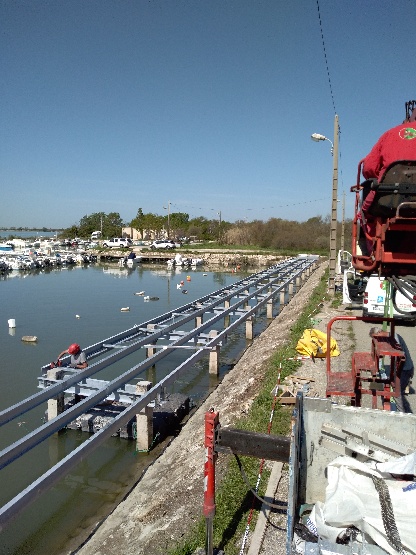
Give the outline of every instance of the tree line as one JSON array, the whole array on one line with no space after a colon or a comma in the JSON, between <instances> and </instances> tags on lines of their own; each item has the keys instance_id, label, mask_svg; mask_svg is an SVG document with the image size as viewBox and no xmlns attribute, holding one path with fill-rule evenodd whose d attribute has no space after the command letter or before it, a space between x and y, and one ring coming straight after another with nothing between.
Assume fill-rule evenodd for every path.
<instances>
[{"instance_id":1,"label":"tree line","mask_svg":"<svg viewBox=\"0 0 416 555\"><path fill-rule=\"evenodd\" d=\"M233 223L204 217L190 218L188 213L174 212L163 216L152 213L144 213L140 207L135 217L129 222L123 222L119 213L113 212L107 214L102 212L86 215L77 223L62 231L61 236L68 237L90 237L93 231L102 231L103 238L122 236L122 227L131 227L137 229L145 239L152 239L168 235L171 239L179 239L185 237L192 237L202 241L215 241L220 244L229 245L249 246L267 249L283 249L313 251L327 251L329 247L330 223L330 217L315 216L303 222L273 218L266 221L256 220L249 222L241 220ZM352 220L345 220L344 227L345 249L350 251ZM338 221L338 247L341 241L342 225Z\"/></svg>"}]
</instances>

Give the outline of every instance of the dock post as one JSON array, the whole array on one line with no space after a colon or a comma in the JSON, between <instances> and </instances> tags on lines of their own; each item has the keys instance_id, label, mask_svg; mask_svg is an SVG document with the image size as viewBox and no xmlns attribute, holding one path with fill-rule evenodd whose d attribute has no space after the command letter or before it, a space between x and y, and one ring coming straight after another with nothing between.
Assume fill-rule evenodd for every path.
<instances>
[{"instance_id":1,"label":"dock post","mask_svg":"<svg viewBox=\"0 0 416 555\"><path fill-rule=\"evenodd\" d=\"M209 356L209 374L213 374L217 376L219 375L219 361L220 345L215 345L211 350ZM211 330L209 333L209 338L211 339L217 336L218 334L217 330Z\"/></svg>"},{"instance_id":2,"label":"dock post","mask_svg":"<svg viewBox=\"0 0 416 555\"><path fill-rule=\"evenodd\" d=\"M156 348L155 346L153 347L147 347L146 350L146 358L151 358L156 352ZM151 343L153 344L151 345L156 345L156 341L155 341Z\"/></svg>"},{"instance_id":3,"label":"dock post","mask_svg":"<svg viewBox=\"0 0 416 555\"><path fill-rule=\"evenodd\" d=\"M253 330L254 318L255 317L251 316L246 320L246 339L251 340L253 339Z\"/></svg>"},{"instance_id":4,"label":"dock post","mask_svg":"<svg viewBox=\"0 0 416 555\"><path fill-rule=\"evenodd\" d=\"M196 327L200 327L202 325L203 321L203 315L198 315L200 316L196 316L195 321L195 325Z\"/></svg>"},{"instance_id":5,"label":"dock post","mask_svg":"<svg viewBox=\"0 0 416 555\"><path fill-rule=\"evenodd\" d=\"M285 305L286 287L280 291L279 312L280 310L280 313L283 309Z\"/></svg>"},{"instance_id":6,"label":"dock post","mask_svg":"<svg viewBox=\"0 0 416 555\"><path fill-rule=\"evenodd\" d=\"M289 283L288 290L289 295L289 299L291 299L293 297L294 291L294 283L293 278L292 278Z\"/></svg>"},{"instance_id":7,"label":"dock post","mask_svg":"<svg viewBox=\"0 0 416 555\"><path fill-rule=\"evenodd\" d=\"M146 393L151 389L153 385L151 381L143 380L137 382L136 387L136 394L141 395L145 394Z\"/></svg>"},{"instance_id":8,"label":"dock post","mask_svg":"<svg viewBox=\"0 0 416 555\"><path fill-rule=\"evenodd\" d=\"M146 358L150 358L151 357L155 354L156 350L156 347L147 347L146 350ZM149 331L153 331L155 329L156 325L154 324L148 324L147 328ZM149 342L153 345L156 345L157 341L156 339L156 341L153 341Z\"/></svg>"},{"instance_id":9,"label":"dock post","mask_svg":"<svg viewBox=\"0 0 416 555\"><path fill-rule=\"evenodd\" d=\"M229 314L225 316L224 317L224 326L225 328L229 327L230 323L230 316ZM226 309L230 308L230 301L229 299L224 301L224 309Z\"/></svg>"},{"instance_id":10,"label":"dock post","mask_svg":"<svg viewBox=\"0 0 416 555\"><path fill-rule=\"evenodd\" d=\"M64 411L64 392L60 393L57 397L48 400L48 405L47 411L48 417L48 421L56 417ZM53 380L62 380L64 376L64 370L57 368L47 370L47 378Z\"/></svg>"},{"instance_id":11,"label":"dock post","mask_svg":"<svg viewBox=\"0 0 416 555\"><path fill-rule=\"evenodd\" d=\"M148 405L137 414L136 415L136 449L139 451L148 451L153 441L153 406ZM152 388L152 382L145 380L137 381L136 388L136 394L143 395Z\"/></svg>"},{"instance_id":12,"label":"dock post","mask_svg":"<svg viewBox=\"0 0 416 555\"><path fill-rule=\"evenodd\" d=\"M136 449L139 451L148 451L153 441L153 406L148 405L140 411L140 413L136 414Z\"/></svg>"},{"instance_id":13,"label":"dock post","mask_svg":"<svg viewBox=\"0 0 416 555\"><path fill-rule=\"evenodd\" d=\"M302 284L302 276L296 276L295 280L296 292L298 292Z\"/></svg>"},{"instance_id":14,"label":"dock post","mask_svg":"<svg viewBox=\"0 0 416 555\"><path fill-rule=\"evenodd\" d=\"M266 315L267 319L272 319L273 317L273 299L271 299L267 301L266 306Z\"/></svg>"}]
</instances>

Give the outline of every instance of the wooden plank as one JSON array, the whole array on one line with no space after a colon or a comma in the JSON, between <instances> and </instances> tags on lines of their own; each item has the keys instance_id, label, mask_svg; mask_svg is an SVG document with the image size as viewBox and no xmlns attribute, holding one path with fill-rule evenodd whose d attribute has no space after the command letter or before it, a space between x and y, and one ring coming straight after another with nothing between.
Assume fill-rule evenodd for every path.
<instances>
[{"instance_id":1,"label":"wooden plank","mask_svg":"<svg viewBox=\"0 0 416 555\"><path fill-rule=\"evenodd\" d=\"M278 398L279 403L282 404L295 404L296 402L296 397L284 397L282 396Z\"/></svg>"},{"instance_id":2,"label":"wooden plank","mask_svg":"<svg viewBox=\"0 0 416 555\"><path fill-rule=\"evenodd\" d=\"M290 447L290 438L285 436L258 433L229 428L219 428L215 450L228 452L229 450L238 455L243 455L270 460L285 462L289 461Z\"/></svg>"}]
</instances>

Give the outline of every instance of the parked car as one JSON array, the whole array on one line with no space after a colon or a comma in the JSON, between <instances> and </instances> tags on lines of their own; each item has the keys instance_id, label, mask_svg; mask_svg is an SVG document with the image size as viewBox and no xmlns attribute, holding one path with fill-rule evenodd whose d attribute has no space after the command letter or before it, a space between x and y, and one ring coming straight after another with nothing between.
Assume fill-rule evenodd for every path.
<instances>
[{"instance_id":1,"label":"parked car","mask_svg":"<svg viewBox=\"0 0 416 555\"><path fill-rule=\"evenodd\" d=\"M174 241L170 240L155 240L150 246L151 250L160 249L165 249L167 250L174 249L181 246L180 243L175 243Z\"/></svg>"},{"instance_id":2,"label":"parked car","mask_svg":"<svg viewBox=\"0 0 416 555\"><path fill-rule=\"evenodd\" d=\"M378 274L372 274L368 279L363 298L363 316L383 316L384 314L386 298L386 290L387 282L384 277L379 277ZM413 303L408 299L399 291L397 291L395 300L396 302L396 306L403 312L398 312L393 306L392 315L396 318L410 319L413 320L416 318L416 307L415 300Z\"/></svg>"},{"instance_id":3,"label":"parked car","mask_svg":"<svg viewBox=\"0 0 416 555\"><path fill-rule=\"evenodd\" d=\"M130 238L112 238L108 240L104 240L103 245L104 248L128 248L133 246L133 244Z\"/></svg>"}]
</instances>

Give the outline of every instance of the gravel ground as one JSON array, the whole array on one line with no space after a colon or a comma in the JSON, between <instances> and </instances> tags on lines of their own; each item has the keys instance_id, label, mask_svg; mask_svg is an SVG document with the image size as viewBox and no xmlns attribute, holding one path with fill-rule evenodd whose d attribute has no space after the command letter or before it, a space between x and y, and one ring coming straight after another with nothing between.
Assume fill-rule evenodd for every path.
<instances>
[{"instance_id":1,"label":"gravel ground","mask_svg":"<svg viewBox=\"0 0 416 555\"><path fill-rule=\"evenodd\" d=\"M259 520L256 532L254 536L256 545L252 545L250 555L286 555L286 511L270 510L265 509L266 515L264 523ZM315 359L315 362L309 359L304 361L294 376L302 379L300 383L309 388L307 395L313 397L326 397L326 359ZM351 356L354 349L355 341L353 330L350 323L342 322L335 322L331 334L337 342L338 347L341 352L340 356L332 359L333 368L339 371L350 369ZM343 306L337 309L331 308L329 302L324 302L319 313L315 317L314 327L326 333L326 327L329 320L336 316L351 315L351 310L346 310ZM277 483L271 485L275 493L274 503L286 506L288 491L288 466L284 464ZM349 398L337 397L336 402L349 404Z\"/></svg>"}]
</instances>

